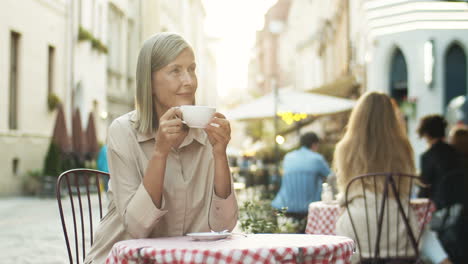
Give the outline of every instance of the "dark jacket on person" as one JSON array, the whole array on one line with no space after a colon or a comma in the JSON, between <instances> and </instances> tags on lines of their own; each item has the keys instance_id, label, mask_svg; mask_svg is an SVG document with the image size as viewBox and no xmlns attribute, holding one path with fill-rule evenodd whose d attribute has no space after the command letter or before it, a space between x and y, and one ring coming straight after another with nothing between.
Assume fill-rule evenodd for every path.
<instances>
[{"instance_id":1,"label":"dark jacket on person","mask_svg":"<svg viewBox=\"0 0 468 264\"><path fill-rule=\"evenodd\" d=\"M421 177L423 182L431 186L419 194L426 197L428 197L435 203L437 210L445 210L443 220L445 224L437 230L436 230L438 237L453 263L465 263L468 256L467 208L467 167L464 161L464 157L448 144L442 141L438 141L426 152L421 156ZM459 214L453 214L454 210L449 210L461 205L462 210ZM447 224L450 217L454 224Z\"/></svg>"},{"instance_id":2,"label":"dark jacket on person","mask_svg":"<svg viewBox=\"0 0 468 264\"><path fill-rule=\"evenodd\" d=\"M424 190L420 193L420 197L427 197L433 200L437 208L442 208L446 206L457 202L461 202L463 198L463 191L465 170L462 157L452 146L440 140L436 143L427 151L421 156L421 178L424 183L430 185L430 188Z\"/></svg>"}]
</instances>

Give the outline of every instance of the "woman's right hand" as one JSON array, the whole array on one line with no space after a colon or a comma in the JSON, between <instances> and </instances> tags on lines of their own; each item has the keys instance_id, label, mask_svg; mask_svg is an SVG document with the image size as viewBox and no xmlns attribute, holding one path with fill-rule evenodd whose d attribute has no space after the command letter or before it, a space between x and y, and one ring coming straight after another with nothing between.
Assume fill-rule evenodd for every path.
<instances>
[{"instance_id":1,"label":"woman's right hand","mask_svg":"<svg viewBox=\"0 0 468 264\"><path fill-rule=\"evenodd\" d=\"M169 153L172 147L177 145L182 140L185 135L184 127L182 121L179 117L182 115L181 110L177 107L172 107L162 115L159 121L159 127L157 131L155 136L156 140L155 148L156 154L167 156Z\"/></svg>"}]
</instances>

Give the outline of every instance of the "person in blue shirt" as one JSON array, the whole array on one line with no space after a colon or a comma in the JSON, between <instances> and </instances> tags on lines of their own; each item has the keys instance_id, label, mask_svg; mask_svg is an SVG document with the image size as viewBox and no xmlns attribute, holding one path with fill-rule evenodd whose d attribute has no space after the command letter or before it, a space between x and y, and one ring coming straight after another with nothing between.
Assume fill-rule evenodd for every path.
<instances>
[{"instance_id":1,"label":"person in blue shirt","mask_svg":"<svg viewBox=\"0 0 468 264\"><path fill-rule=\"evenodd\" d=\"M317 152L319 144L319 138L315 133L310 132L301 136L300 143L300 148L289 153L285 157L283 163L283 169L284 173L280 189L276 197L272 202L273 207L279 209L287 207L287 211L286 216L290 216L298 220L302 220L307 217L308 209L308 205L312 202L321 200L322 183L330 173L330 169L328 164L322 155Z\"/></svg>"},{"instance_id":2,"label":"person in blue shirt","mask_svg":"<svg viewBox=\"0 0 468 264\"><path fill-rule=\"evenodd\" d=\"M103 171L109 173L108 163L107 158L107 145L103 145L100 150L98 154L97 161L97 169L101 171ZM109 179L105 179L104 185L106 191L108 188L108 183Z\"/></svg>"},{"instance_id":3,"label":"person in blue shirt","mask_svg":"<svg viewBox=\"0 0 468 264\"><path fill-rule=\"evenodd\" d=\"M103 145L100 150L98 155L97 162L97 166L98 170L103 171L108 173L109 172L107 158L107 146L105 145Z\"/></svg>"}]
</instances>

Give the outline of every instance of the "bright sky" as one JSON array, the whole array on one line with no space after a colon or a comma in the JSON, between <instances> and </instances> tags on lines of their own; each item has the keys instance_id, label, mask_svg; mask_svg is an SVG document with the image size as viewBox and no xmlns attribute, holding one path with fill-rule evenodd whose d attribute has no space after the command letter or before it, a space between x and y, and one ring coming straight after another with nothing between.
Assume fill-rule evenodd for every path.
<instances>
[{"instance_id":1,"label":"bright sky","mask_svg":"<svg viewBox=\"0 0 468 264\"><path fill-rule=\"evenodd\" d=\"M234 91L240 90L245 91L247 84L247 76L249 59L255 42L255 35L256 31L262 29L264 21L264 14L278 0L202 0L206 10L206 23L205 28L208 34L219 39L216 52L216 56L218 71L217 79L218 89L218 96L225 97Z\"/></svg>"}]
</instances>

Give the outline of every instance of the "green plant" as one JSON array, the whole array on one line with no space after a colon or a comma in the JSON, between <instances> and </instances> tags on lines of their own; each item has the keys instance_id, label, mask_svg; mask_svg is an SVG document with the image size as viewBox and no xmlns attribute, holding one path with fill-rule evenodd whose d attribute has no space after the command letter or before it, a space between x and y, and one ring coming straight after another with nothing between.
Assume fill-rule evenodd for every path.
<instances>
[{"instance_id":1,"label":"green plant","mask_svg":"<svg viewBox=\"0 0 468 264\"><path fill-rule=\"evenodd\" d=\"M78 35L78 41L90 41L91 43L92 48L96 50L101 53L106 53L108 52L108 48L97 38L93 36L91 32L87 31L87 30L80 26L79 28Z\"/></svg>"},{"instance_id":2,"label":"green plant","mask_svg":"<svg viewBox=\"0 0 468 264\"><path fill-rule=\"evenodd\" d=\"M35 169L37 170L28 170L24 177L23 178L23 193L27 195L38 195L40 192L42 185L43 172L39 169Z\"/></svg>"},{"instance_id":3,"label":"green plant","mask_svg":"<svg viewBox=\"0 0 468 264\"><path fill-rule=\"evenodd\" d=\"M72 169L77 168L83 167L80 163L78 157L77 159L73 153L62 153L61 156L61 160L62 160L61 164L61 168L62 172Z\"/></svg>"},{"instance_id":4,"label":"green plant","mask_svg":"<svg viewBox=\"0 0 468 264\"><path fill-rule=\"evenodd\" d=\"M278 216L283 216L286 209L280 210L273 208L270 204L271 200L260 200L256 201L247 201L241 206L240 211L240 218L241 228L244 232L249 233L279 233L280 229L278 225Z\"/></svg>"},{"instance_id":5,"label":"green plant","mask_svg":"<svg viewBox=\"0 0 468 264\"><path fill-rule=\"evenodd\" d=\"M108 49L107 46L106 46L99 40L98 40L96 49L100 52L103 53L107 54L108 53Z\"/></svg>"},{"instance_id":6,"label":"green plant","mask_svg":"<svg viewBox=\"0 0 468 264\"><path fill-rule=\"evenodd\" d=\"M84 41L89 40L90 42L93 38L92 34L88 31L82 27L80 25L78 33L78 41Z\"/></svg>"},{"instance_id":7,"label":"green plant","mask_svg":"<svg viewBox=\"0 0 468 264\"><path fill-rule=\"evenodd\" d=\"M281 162L281 161L287 152L288 151L284 149L279 146L278 149L278 161L275 161L275 145L271 144L270 144L265 147L256 153L256 157L259 159L263 160L266 164L270 163Z\"/></svg>"},{"instance_id":8,"label":"green plant","mask_svg":"<svg viewBox=\"0 0 468 264\"><path fill-rule=\"evenodd\" d=\"M93 169L97 170L97 165L96 160L89 160L85 161L85 168L89 169Z\"/></svg>"},{"instance_id":9,"label":"green plant","mask_svg":"<svg viewBox=\"0 0 468 264\"><path fill-rule=\"evenodd\" d=\"M332 164L335 147L336 143L321 142L319 145L318 149L318 153L322 154L323 156L329 164Z\"/></svg>"},{"instance_id":10,"label":"green plant","mask_svg":"<svg viewBox=\"0 0 468 264\"><path fill-rule=\"evenodd\" d=\"M258 120L254 121L248 122L245 128L245 132L247 136L248 134L253 140L254 141L260 140L263 138L264 134L264 125L262 120Z\"/></svg>"},{"instance_id":11,"label":"green plant","mask_svg":"<svg viewBox=\"0 0 468 264\"><path fill-rule=\"evenodd\" d=\"M48 106L48 110L51 111L55 110L61 103L61 101L59 97L54 93L50 93L48 96L47 101Z\"/></svg>"},{"instance_id":12,"label":"green plant","mask_svg":"<svg viewBox=\"0 0 468 264\"><path fill-rule=\"evenodd\" d=\"M51 142L45 159L44 164L43 174L47 176L51 176L58 177L62 171L62 159L61 157L59 148L55 143Z\"/></svg>"},{"instance_id":13,"label":"green plant","mask_svg":"<svg viewBox=\"0 0 468 264\"><path fill-rule=\"evenodd\" d=\"M405 97L399 101L398 104L401 112L406 116L413 119L416 118L417 108L417 98L413 97Z\"/></svg>"},{"instance_id":14,"label":"green plant","mask_svg":"<svg viewBox=\"0 0 468 264\"><path fill-rule=\"evenodd\" d=\"M93 49L98 49L99 47L100 41L96 38L93 37L91 40L91 45Z\"/></svg>"}]
</instances>

